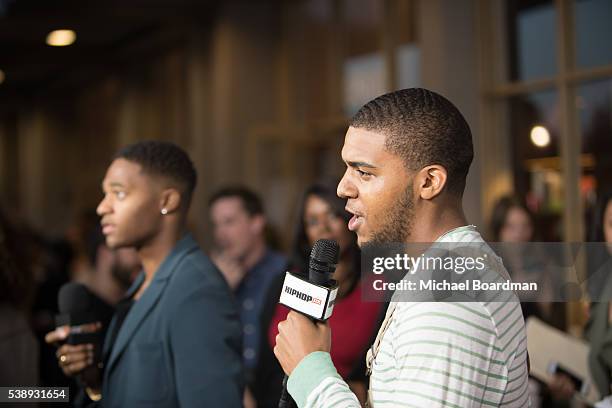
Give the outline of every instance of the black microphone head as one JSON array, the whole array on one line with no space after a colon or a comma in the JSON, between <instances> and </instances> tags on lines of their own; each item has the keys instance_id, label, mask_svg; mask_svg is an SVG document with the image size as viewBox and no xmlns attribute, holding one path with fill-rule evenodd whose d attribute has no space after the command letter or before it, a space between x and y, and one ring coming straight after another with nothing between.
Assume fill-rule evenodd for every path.
<instances>
[{"instance_id":1,"label":"black microphone head","mask_svg":"<svg viewBox=\"0 0 612 408\"><path fill-rule=\"evenodd\" d=\"M315 259L320 262L326 263L337 264L340 250L338 243L336 241L328 239L320 239L315 242L311 251L311 260Z\"/></svg>"},{"instance_id":2,"label":"black microphone head","mask_svg":"<svg viewBox=\"0 0 612 408\"><path fill-rule=\"evenodd\" d=\"M58 305L59 313L68 317L70 325L77 325L99 321L109 320L112 315L112 308L88 289L85 285L74 282L70 282L63 285L60 289L58 295Z\"/></svg>"},{"instance_id":3,"label":"black microphone head","mask_svg":"<svg viewBox=\"0 0 612 408\"><path fill-rule=\"evenodd\" d=\"M339 256L340 249L338 244L336 241L327 239L322 239L315 242L311 251L309 266L309 280L314 283L323 285L328 284L331 279L331 275L334 273Z\"/></svg>"},{"instance_id":4,"label":"black microphone head","mask_svg":"<svg viewBox=\"0 0 612 408\"><path fill-rule=\"evenodd\" d=\"M68 282L61 287L58 294L58 308L60 313L66 313L71 314L83 309L88 310L90 307L91 292L82 284L74 282Z\"/></svg>"}]
</instances>

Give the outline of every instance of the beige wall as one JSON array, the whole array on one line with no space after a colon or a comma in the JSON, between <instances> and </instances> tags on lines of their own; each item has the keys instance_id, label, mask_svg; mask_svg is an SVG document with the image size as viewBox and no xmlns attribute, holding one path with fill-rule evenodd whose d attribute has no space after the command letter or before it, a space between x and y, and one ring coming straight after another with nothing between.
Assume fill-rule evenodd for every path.
<instances>
[{"instance_id":1,"label":"beige wall","mask_svg":"<svg viewBox=\"0 0 612 408\"><path fill-rule=\"evenodd\" d=\"M123 68L91 83L79 91L66 94L48 95L20 110L16 115L16 125L11 129L9 117L3 121L0 133L0 157L2 161L0 190L8 207L17 207L31 226L51 235L61 234L80 211L95 207L101 196L100 183L111 156L118 147L140 139L161 139L175 141L189 151L199 172L199 182L191 213L191 224L198 236L205 238L206 198L213 190L226 183L236 183L245 179L244 152L243 146L248 127L259 121L272 121L277 110L275 103L275 74L277 9L265 5L243 2L222 8L214 26L209 28L194 28L187 43L162 52L158 55L128 68ZM18 168L10 169L12 143L16 146Z\"/></svg>"},{"instance_id":2,"label":"beige wall","mask_svg":"<svg viewBox=\"0 0 612 408\"><path fill-rule=\"evenodd\" d=\"M19 111L16 127L4 126L0 132L0 154L5 163L12 150L18 152L18 172L13 171L8 163L0 169L0 189L5 197L18 190L17 203L28 221L49 233L58 234L71 223L77 213L85 208L94 208L101 195L99 186L110 157L118 147L137 140L153 138L176 141L189 151L198 170L199 181L191 212L191 225L203 243L210 244L210 235L207 231L206 201L211 192L225 183L246 182L264 194L276 194L268 203L271 218L288 237L299 190L306 178L300 167L309 163L296 163L307 155L318 155L317 145L305 145L303 141L323 138L329 149L336 149L345 126L338 114L341 88L339 83L342 43L334 39L342 29L330 29L321 37L311 38L300 34L294 15L273 3L233 2L222 7L212 26L188 28L188 41L133 66L112 72L76 93L41 100ZM469 221L484 227L481 209L481 169L478 76L475 24L476 11L473 1L451 2L440 0L429 0L418 3L418 39L422 52L422 84L445 95L459 107L472 127L476 157L469 178L464 202ZM276 151L263 145L263 155L278 155L273 162L256 162L257 166L266 166L266 177L252 177L261 169L247 167L251 161L249 143L255 129L270 128L281 140L292 138L295 144L278 144ZM321 71L321 81L311 81L315 71ZM314 61L317 49L321 50L321 60ZM300 53L303 47L309 54ZM315 42L326 45L319 48Z\"/></svg>"}]
</instances>

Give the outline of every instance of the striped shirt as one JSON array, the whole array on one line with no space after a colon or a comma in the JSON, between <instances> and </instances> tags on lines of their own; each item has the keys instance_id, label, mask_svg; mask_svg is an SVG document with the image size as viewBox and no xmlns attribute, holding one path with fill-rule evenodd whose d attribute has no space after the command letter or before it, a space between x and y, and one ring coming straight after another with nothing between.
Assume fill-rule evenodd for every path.
<instances>
[{"instance_id":1,"label":"striped shirt","mask_svg":"<svg viewBox=\"0 0 612 408\"><path fill-rule=\"evenodd\" d=\"M371 402L373 407L448 407L455 408L478 407L529 407L528 381L525 328L520 304L517 300L485 302L401 302L392 300L390 308L393 312L389 325L382 338L379 350L373 363L370 381ZM314 352L304 358L291 374L288 384L288 390L300 407L360 407L359 402L335 370L328 353ZM480 244L493 257L497 258L475 229L463 226L446 234L436 242L456 242ZM506 270L498 270L499 275L507 276Z\"/></svg>"}]
</instances>

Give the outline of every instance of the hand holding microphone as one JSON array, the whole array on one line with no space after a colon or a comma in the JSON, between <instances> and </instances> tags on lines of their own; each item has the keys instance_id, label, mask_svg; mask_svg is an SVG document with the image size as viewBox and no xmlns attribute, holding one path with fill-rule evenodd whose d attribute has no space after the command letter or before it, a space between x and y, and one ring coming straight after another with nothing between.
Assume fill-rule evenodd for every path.
<instances>
[{"instance_id":1,"label":"hand holding microphone","mask_svg":"<svg viewBox=\"0 0 612 408\"><path fill-rule=\"evenodd\" d=\"M280 323L278 327L279 333L276 338L276 344L274 352L282 367L284 372L289 376L303 358L312 352L319 351L329 352L331 347L331 331L327 322L319 322L313 323L309 318L304 315L294 311L290 311L286 320Z\"/></svg>"},{"instance_id":2,"label":"hand holding microphone","mask_svg":"<svg viewBox=\"0 0 612 408\"><path fill-rule=\"evenodd\" d=\"M97 363L100 359L100 346L102 342L103 331L112 316L113 309L83 285L74 281L63 285L58 294L58 308L60 313L57 317L57 328L45 336L45 342L58 346L57 355L59 365L66 376L77 376L87 384L97 383L99 378Z\"/></svg>"},{"instance_id":3,"label":"hand holding microphone","mask_svg":"<svg viewBox=\"0 0 612 408\"><path fill-rule=\"evenodd\" d=\"M92 334L98 332L101 327L101 323L90 323L77 326L70 326L66 325L57 327L54 331L47 333L44 340L49 344L53 344L58 346L56 353L60 367L66 376L71 376L79 374L88 367L93 365L95 353L94 348L94 344L90 343L76 344L68 344L67 339L77 333L88 333Z\"/></svg>"},{"instance_id":4,"label":"hand holding microphone","mask_svg":"<svg viewBox=\"0 0 612 408\"><path fill-rule=\"evenodd\" d=\"M278 325L279 333L276 338L274 353L285 373L289 376L303 358L314 351L322 351L329 352L331 345L331 332L326 320L331 316L338 291L337 283L331 277L335 270L339 254L339 246L334 240L317 240L313 246L310 258L308 280L287 272L283 286L279 302L293 310L288 314L287 319ZM284 407L292 405L286 388L287 378L285 376L283 392L278 407Z\"/></svg>"}]
</instances>

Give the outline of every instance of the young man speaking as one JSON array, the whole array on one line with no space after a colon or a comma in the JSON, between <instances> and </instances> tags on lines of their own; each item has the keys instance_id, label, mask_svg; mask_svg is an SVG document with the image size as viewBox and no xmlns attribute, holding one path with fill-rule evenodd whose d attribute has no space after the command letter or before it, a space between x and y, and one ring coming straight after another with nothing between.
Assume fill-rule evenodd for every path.
<instances>
[{"instance_id":1,"label":"young man speaking","mask_svg":"<svg viewBox=\"0 0 612 408\"><path fill-rule=\"evenodd\" d=\"M454 105L440 95L424 89L407 89L384 95L369 102L356 113L346 135L342 153L347 169L338 186L338 194L347 200L346 209L354 215L347 226L356 233L360 247L396 243L462 243L479 245L494 256L473 226L467 225L462 208L462 197L473 154L471 134L468 124ZM527 389L528 377L524 321L518 301L500 302L401 302L393 297L386 318L368 355L370 378L369 403L371 407L526 407L530 405ZM330 359L330 330L326 324L314 324L302 315L291 311L286 321L280 323L274 351L285 372L289 375L288 390L300 407L360 407L359 402L337 373ZM500 262L493 273L508 276Z\"/></svg>"},{"instance_id":2,"label":"young man speaking","mask_svg":"<svg viewBox=\"0 0 612 408\"><path fill-rule=\"evenodd\" d=\"M104 196L97 209L109 248L135 247L144 269L118 306L105 338L102 370L95 364L91 345L62 345L57 352L59 363L66 374L77 376L84 382L90 398L105 407L136 407L140 406L169 407L241 407L244 383L241 360L241 331L237 312L228 287L220 273L186 231L185 224L191 198L196 182L195 169L187 154L177 146L167 142L151 141L137 143L120 150L107 170L102 186ZM65 327L47 335L47 342L58 342L66 338L67 332Z\"/></svg>"}]
</instances>

